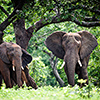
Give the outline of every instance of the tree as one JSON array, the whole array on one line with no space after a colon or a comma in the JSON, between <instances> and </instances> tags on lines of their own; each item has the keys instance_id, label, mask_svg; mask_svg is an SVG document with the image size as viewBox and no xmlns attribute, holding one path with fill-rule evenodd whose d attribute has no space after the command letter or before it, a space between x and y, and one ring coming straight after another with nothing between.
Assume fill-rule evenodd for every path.
<instances>
[{"instance_id":1,"label":"tree","mask_svg":"<svg viewBox=\"0 0 100 100\"><path fill-rule=\"evenodd\" d=\"M14 28L16 32L16 27L18 28L16 25L18 24L20 28L21 31L23 31L22 34L25 34L21 37L27 36L25 35L28 34L28 38L27 43L23 42L26 44L24 45L27 45L29 40L31 37L33 32L36 32L43 27L49 24L56 23L64 22L67 21L71 21L81 26L87 27L100 26L99 20L100 22L100 15L99 17L100 11L100 4L99 0L85 0L87 1L81 0L37 0L39 1L35 0L1 0L0 3L1 4L0 9L2 11L1 16L2 19L5 13L6 17L6 18L0 25L0 30L2 31L6 30L5 29L10 23L15 22L17 23L14 23ZM29 22L30 20L32 25L33 24L34 25L29 26L27 30L25 27L25 20L26 18ZM16 38L16 42L19 44L18 40ZM18 34L15 32L16 35L20 34L20 31ZM4 13L3 15L2 17L2 13ZM13 11L11 10L12 8L13 10ZM17 38L17 36L15 37ZM24 41L24 37L23 40ZM25 48L24 46L23 48ZM7 6L9 7L6 7ZM21 29L22 28L24 29ZM21 46L21 43L20 44Z\"/></svg>"},{"instance_id":2,"label":"tree","mask_svg":"<svg viewBox=\"0 0 100 100\"><path fill-rule=\"evenodd\" d=\"M62 0L1 0L0 3L0 11L1 13L0 18L1 22L0 27L0 31L3 32L7 27L7 26L11 25L12 22L13 24L15 35L17 45L18 44L23 48L27 50L29 40L30 40L33 35L33 33L35 33L43 27L49 24L62 22L71 21L81 26L87 27L100 26L100 4L99 0ZM24 23L28 21L31 25L25 25L27 26L26 28Z\"/></svg>"}]
</instances>

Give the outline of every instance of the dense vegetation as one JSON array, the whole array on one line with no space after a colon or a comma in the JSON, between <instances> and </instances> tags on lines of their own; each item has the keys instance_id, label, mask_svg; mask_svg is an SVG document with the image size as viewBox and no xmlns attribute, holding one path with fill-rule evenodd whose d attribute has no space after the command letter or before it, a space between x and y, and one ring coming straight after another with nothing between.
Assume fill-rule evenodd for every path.
<instances>
[{"instance_id":1,"label":"dense vegetation","mask_svg":"<svg viewBox=\"0 0 100 100\"><path fill-rule=\"evenodd\" d=\"M44 44L45 38L50 34L55 31L59 31L57 30L68 32L75 32L83 30L86 30L90 32L94 35L95 35L98 41L98 45L99 44L97 48L95 49L91 55L89 64L88 68L89 80L94 83L97 83L99 87L100 85L100 77L99 73L100 71L99 67L100 61L100 34L99 36L100 32L99 27L90 28L86 28L80 27L77 25L73 23L69 22L65 23L57 24L46 26L48 27L43 28L34 35L33 39L31 39L29 43L30 45L29 49L28 47L29 52L33 54L33 61L29 66L31 70L30 71L30 75L31 73L34 77L35 78L36 76L36 80L39 80L44 83L40 83L43 85L50 85L54 86L57 85L56 79L55 78L52 72L52 71L49 60L51 58L48 55L43 52L43 50L47 50L47 49ZM64 83L65 81L67 86L67 81L66 76L63 69L60 69L60 68L62 64L62 60L59 59L57 66L58 71L61 77L64 81ZM77 75L75 76L76 80L77 80ZM33 75L32 72L32 68L33 70ZM39 72L39 73L36 72L40 71Z\"/></svg>"},{"instance_id":2,"label":"dense vegetation","mask_svg":"<svg viewBox=\"0 0 100 100\"><path fill-rule=\"evenodd\" d=\"M34 79L39 88L38 89L38 90L29 89L27 87L18 89L15 87L11 89L5 89L5 88L4 84L3 86L0 90L0 99L3 100L8 99L6 100L21 99L26 99L24 100L31 99L37 99L35 100L42 99L50 100L55 99L59 100L62 99L69 99L69 98L73 100L73 98L77 100L78 99L84 99L84 100L88 99L92 99L99 100L100 96L100 29L99 25L100 27L99 17L100 19L99 13L100 15L99 9L100 5L98 0L87 0L86 1L82 0L68 0L68 2L63 0L54 0L50 0L50 2L47 2L47 0L33 0L34 2L32 3L32 0L28 0L31 3L27 3L27 6L23 6L23 10L22 8L19 9L17 15L16 12L8 22L13 22L20 18L24 18L25 20L25 28L27 29L31 27L29 26L36 26L36 30L32 30L33 35L30 40L29 43L27 51L32 55L33 59L31 63L29 65L29 72L30 74ZM88 68L89 83L90 83L88 86L81 89L76 85L76 86L72 88L68 85L67 78L65 74L64 69L60 69L61 66L63 61L59 59L58 58L57 69L61 77L67 86L62 88L60 88L58 83L55 78L49 61L50 57L45 53L44 54L43 50L50 52L46 47L44 44L44 42L47 36L49 36L52 32L60 30L59 31L71 32L75 32L83 30L86 30L93 34L97 39L98 43L98 45L92 53L90 57ZM1 4L0 8L0 31L3 27L2 28L1 26L3 26L2 22L3 22L8 18L7 11L9 15L14 11L13 5L10 1L17 1L15 0L1 0L0 3ZM3 39L4 41L11 42L9 41L15 42L15 34L12 23L8 27L7 26L3 32L5 33ZM42 24L41 28L37 27L36 22L38 23L43 17L44 21L46 20L46 22L42 23ZM4 13L1 8L1 6L3 6L7 12ZM76 84L78 83L78 79L76 74L75 76ZM51 19L55 17L55 20ZM58 22L62 22L63 23L58 23ZM21 0L17 0L18 2ZM14 16L14 20L12 20L13 18ZM87 3L87 6L83 6L86 5ZM64 21L69 21L67 22ZM81 26L86 26L84 27Z\"/></svg>"},{"instance_id":3,"label":"dense vegetation","mask_svg":"<svg viewBox=\"0 0 100 100\"><path fill-rule=\"evenodd\" d=\"M17 92L15 89L17 88L9 89L5 90L4 87L0 90L1 98L7 98L11 99L11 98L15 97L16 100L17 98L24 99L36 99L36 100L40 99L44 99L48 100L51 99L55 99L60 100L61 98L65 99L69 99L69 98L73 100L73 98L77 100L78 99L91 99L99 100L100 86L100 65L100 34L99 36L100 31L99 27L87 28L81 27L75 24L70 22L66 22L66 23L55 24L49 25L43 28L35 34L34 34L29 43L28 50L28 52L32 55L33 59L31 63L29 64L30 74L34 79L39 88L36 91L31 89L29 90L27 90L27 88L17 90ZM82 30L86 30L90 32L94 35L96 36L99 46L96 48L95 49L91 55L88 68L89 81L90 85L81 89L77 86L76 86L73 88L68 87L60 88L59 89L59 85L55 78L53 74L52 69L50 65L50 60L49 62L50 57L42 51L44 50L48 50L46 51L50 52L46 47L44 44L44 42L47 36L53 32L58 30L68 32L76 32ZM57 68L60 75L60 76L66 84L67 85L68 85L67 80L67 78L65 74L64 69L60 69L60 68L62 64L62 60L59 59L58 61ZM12 37L14 37L13 32L7 30L9 34L4 36L4 40L8 42L10 41L14 41L15 43L15 38ZM78 79L76 74L75 76L76 84L78 83ZM8 95L5 97L6 92ZM98 86L93 86L96 85ZM13 93L14 90L14 94ZM52 86L54 87L51 87ZM16 95L17 94L19 95Z\"/></svg>"},{"instance_id":4,"label":"dense vegetation","mask_svg":"<svg viewBox=\"0 0 100 100\"><path fill-rule=\"evenodd\" d=\"M32 56L33 58L32 62L29 64L30 74L35 80L38 86L49 86L47 85L55 86L59 86L59 85L56 80L56 79L53 74L52 69L50 65L50 60L49 62L50 57L45 53L44 54L43 50L47 50L49 53L49 51L44 44L44 42L47 36L53 32L58 30L68 32L75 32L83 30L86 30L92 33L97 39L98 43L98 47L96 48L95 49L91 55L89 62L88 70L89 80L91 82L97 84L100 88L100 70L99 66L100 62L100 31L99 27L87 28L81 27L75 24L70 22L66 22L66 23L55 24L49 25L43 28L36 33L38 34L34 34L33 32L33 36L29 42L28 51ZM60 69L60 68L62 64L62 60L60 58L57 65L57 68L61 78L65 81L67 86L67 78L65 74L64 69ZM13 35L13 30L9 32L9 28L8 30L8 34L4 36L4 40L8 42L11 41L15 42L14 33ZM77 74L75 77L76 79L77 80ZM76 84L77 82L76 80Z\"/></svg>"},{"instance_id":5,"label":"dense vegetation","mask_svg":"<svg viewBox=\"0 0 100 100\"><path fill-rule=\"evenodd\" d=\"M92 86L90 87L88 86L83 88L79 88L76 84L76 86L72 88L69 86L61 88L57 87L53 87L49 86L39 87L38 90L30 89L29 91L27 87L22 89L23 88L21 88L17 90L16 91L16 87L15 87L11 89L5 89L3 86L2 89L0 91L0 100L17 100L15 99L22 100L34 100L32 99L37 100L62 100L60 99L65 100L81 100L79 99L86 100L99 100L100 98L100 89L96 87Z\"/></svg>"}]
</instances>

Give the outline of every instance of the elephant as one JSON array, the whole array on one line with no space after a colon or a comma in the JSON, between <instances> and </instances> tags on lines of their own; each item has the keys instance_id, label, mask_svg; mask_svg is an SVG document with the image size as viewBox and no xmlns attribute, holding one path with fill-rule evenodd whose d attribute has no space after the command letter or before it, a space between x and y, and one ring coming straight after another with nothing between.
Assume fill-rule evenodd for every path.
<instances>
[{"instance_id":1,"label":"elephant","mask_svg":"<svg viewBox=\"0 0 100 100\"><path fill-rule=\"evenodd\" d=\"M12 87L12 83L11 80L14 79L14 76L12 75L16 74L15 75L16 79L15 80L17 84L19 87L22 86L22 79L21 81L22 76L21 78L22 71L27 64L31 62L32 58L31 55L27 54L29 53L23 49L18 45L14 43L10 42L9 43L5 42L3 42L0 46L0 75L1 73L0 78L0 86L2 82L2 76L6 85L6 88L10 88ZM12 74L10 73L13 72L14 74ZM13 71L11 71L12 69Z\"/></svg>"},{"instance_id":2,"label":"elephant","mask_svg":"<svg viewBox=\"0 0 100 100\"><path fill-rule=\"evenodd\" d=\"M46 38L45 42L44 42L47 48L56 56L61 59L63 59L65 64L64 65L64 70L67 76L68 82L71 86L74 86L75 84L75 78L74 80L75 73L78 74L78 79L82 79L87 81L86 82L85 84L79 84L80 86L81 87L86 84L88 84L88 77L87 68L90 56L90 55L95 48L98 44L96 38L92 34L87 31L83 30L84 31L80 31L75 33L68 33L60 31L57 31L53 33L49 36Z\"/></svg>"},{"instance_id":3,"label":"elephant","mask_svg":"<svg viewBox=\"0 0 100 100\"><path fill-rule=\"evenodd\" d=\"M31 86L32 88L37 89L38 88L33 78L29 75L29 71L28 67L25 66L28 66L26 62L25 64L25 59L24 61L26 55L28 59L29 56L30 60L31 63L32 56L31 58L31 54L30 56L24 49L21 50L23 51L22 58L22 63L24 67L24 70L21 70L21 76L22 84L25 82L27 86ZM17 84L16 79L15 73L13 71L11 66L10 70L11 78L11 82L12 86L13 86ZM3 36L4 34L1 30L0 32L0 43L1 45L4 41L3 40ZM2 85L2 78L3 80L1 73L0 75L0 88Z\"/></svg>"}]
</instances>

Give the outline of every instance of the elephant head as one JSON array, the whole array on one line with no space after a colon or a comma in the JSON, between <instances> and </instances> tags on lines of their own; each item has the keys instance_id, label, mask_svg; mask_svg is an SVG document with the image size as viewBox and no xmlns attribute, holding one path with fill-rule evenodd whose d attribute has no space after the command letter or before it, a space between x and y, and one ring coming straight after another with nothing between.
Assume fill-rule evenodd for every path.
<instances>
[{"instance_id":1,"label":"elephant head","mask_svg":"<svg viewBox=\"0 0 100 100\"><path fill-rule=\"evenodd\" d=\"M49 36L48 36L45 42L45 44L49 50L53 52L54 55L64 60L65 62L65 71L67 75L68 81L70 85L74 86L74 76L75 70L77 63L81 66L80 67L84 66L85 65L81 62L87 57L88 57L97 45L97 41L95 37L90 33L86 31L80 31L76 33L69 33L58 31L53 33Z\"/></svg>"},{"instance_id":2,"label":"elephant head","mask_svg":"<svg viewBox=\"0 0 100 100\"><path fill-rule=\"evenodd\" d=\"M21 67L24 66L30 62L31 62L32 58L27 52L18 45L14 43L10 42L10 43L5 42L1 44L0 47L0 57L5 64L10 65L10 63L14 72L15 70L16 75L16 79L18 86L21 86L22 85L21 76Z\"/></svg>"}]
</instances>

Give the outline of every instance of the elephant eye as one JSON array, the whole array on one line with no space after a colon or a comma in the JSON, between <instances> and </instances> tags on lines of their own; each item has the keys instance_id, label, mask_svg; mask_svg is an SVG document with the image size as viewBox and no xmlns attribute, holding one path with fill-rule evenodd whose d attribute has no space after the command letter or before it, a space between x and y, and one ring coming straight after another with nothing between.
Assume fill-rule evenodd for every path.
<instances>
[{"instance_id":1,"label":"elephant eye","mask_svg":"<svg viewBox=\"0 0 100 100\"><path fill-rule=\"evenodd\" d=\"M69 41L68 39L66 42L66 45Z\"/></svg>"},{"instance_id":2,"label":"elephant eye","mask_svg":"<svg viewBox=\"0 0 100 100\"><path fill-rule=\"evenodd\" d=\"M67 36L64 36L63 39L63 41L66 41Z\"/></svg>"}]
</instances>

